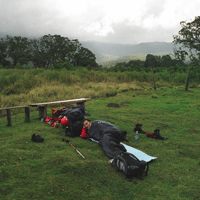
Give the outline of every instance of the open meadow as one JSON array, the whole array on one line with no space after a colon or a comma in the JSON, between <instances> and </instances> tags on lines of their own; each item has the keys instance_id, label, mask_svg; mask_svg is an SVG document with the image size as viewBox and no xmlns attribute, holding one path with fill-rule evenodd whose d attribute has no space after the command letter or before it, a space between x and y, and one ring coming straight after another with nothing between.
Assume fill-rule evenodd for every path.
<instances>
[{"instance_id":1,"label":"open meadow","mask_svg":"<svg viewBox=\"0 0 200 200\"><path fill-rule=\"evenodd\" d=\"M0 192L0 199L8 200L35 199L57 199L61 200L72 199L95 199L99 200L122 199L166 199L195 200L200 199L200 126L199 120L200 112L200 86L198 82L191 82L189 90L185 91L184 81L187 74L179 74L175 76L155 74L157 89L154 91L150 73L107 73L84 70L78 72L39 70L21 70L15 71L1 70L1 85L0 98L1 108L50 101L79 98L92 98L90 102L84 103L92 121L98 119L113 123L121 130L127 131L129 141L125 143L146 153L158 158L149 163L148 175L142 180L135 178L130 182L125 179L125 175L114 167L108 164L109 159L98 144L83 139L79 137L73 138L65 136L65 131L60 125L57 129L41 122L36 108L30 108L30 123L24 123L24 109L12 109L12 126L6 126L7 122L6 111L0 111ZM136 145L133 140L135 134L133 130L137 123L143 124L142 129L149 133L153 133L155 129L159 129L161 136L169 139L159 140L149 138L144 134L139 134L139 141ZM30 140L33 134L44 136L44 143L35 143ZM67 139L85 156L84 160L67 142L62 142L63 138ZM52 107L47 107L48 115L52 115L51 108L59 109L61 107ZM118 105L113 107L107 104Z\"/></svg>"}]
</instances>

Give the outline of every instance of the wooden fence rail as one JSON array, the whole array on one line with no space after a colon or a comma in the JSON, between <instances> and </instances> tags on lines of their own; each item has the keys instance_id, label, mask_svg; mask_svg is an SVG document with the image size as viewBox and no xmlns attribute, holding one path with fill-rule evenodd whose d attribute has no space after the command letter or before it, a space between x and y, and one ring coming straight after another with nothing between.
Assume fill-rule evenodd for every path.
<instances>
[{"instance_id":1,"label":"wooden fence rail","mask_svg":"<svg viewBox=\"0 0 200 200\"><path fill-rule=\"evenodd\" d=\"M65 106L69 104L75 104L80 105L80 104L84 105L85 102L90 101L91 101L91 98L81 98L79 99L75 99L59 101L50 102L38 103L30 104L27 106L20 106L4 108L0 108L0 111L5 110L7 111L7 122L8 122L7 126L11 126L12 125L11 120L11 111L9 110L14 109L21 108L25 108L25 122L30 122L30 107L38 107L39 113L39 119L44 118L42 117L47 116L47 106L50 105L55 105L53 106L61 105Z\"/></svg>"}]
</instances>

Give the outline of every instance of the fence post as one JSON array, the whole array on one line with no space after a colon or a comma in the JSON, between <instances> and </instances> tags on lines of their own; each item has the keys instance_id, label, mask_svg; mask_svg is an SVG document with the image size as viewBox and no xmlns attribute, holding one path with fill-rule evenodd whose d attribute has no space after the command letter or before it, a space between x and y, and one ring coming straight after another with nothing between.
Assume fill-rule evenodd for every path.
<instances>
[{"instance_id":1,"label":"fence post","mask_svg":"<svg viewBox=\"0 0 200 200\"><path fill-rule=\"evenodd\" d=\"M7 126L11 126L12 125L11 122L11 114L10 109L6 109L7 111L7 119L8 123Z\"/></svg>"},{"instance_id":2,"label":"fence post","mask_svg":"<svg viewBox=\"0 0 200 200\"><path fill-rule=\"evenodd\" d=\"M30 122L30 108L29 107L25 107L25 122Z\"/></svg>"},{"instance_id":3,"label":"fence post","mask_svg":"<svg viewBox=\"0 0 200 200\"><path fill-rule=\"evenodd\" d=\"M38 107L39 111L39 119L44 118L46 115L47 117L47 106L46 105L44 106L40 106Z\"/></svg>"}]
</instances>

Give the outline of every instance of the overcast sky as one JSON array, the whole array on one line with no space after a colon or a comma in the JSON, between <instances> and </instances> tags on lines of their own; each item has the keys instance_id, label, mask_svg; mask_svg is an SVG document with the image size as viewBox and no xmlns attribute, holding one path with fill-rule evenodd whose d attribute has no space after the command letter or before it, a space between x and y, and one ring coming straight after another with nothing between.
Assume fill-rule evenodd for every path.
<instances>
[{"instance_id":1,"label":"overcast sky","mask_svg":"<svg viewBox=\"0 0 200 200\"><path fill-rule=\"evenodd\" d=\"M29 37L40 37L47 34L55 35L55 34L72 39L77 39L80 41L96 41L110 43L137 44L144 42L155 42L153 41L169 42L173 42L173 35L177 35L179 30L181 29L180 22L185 21L189 22L194 20L195 16L200 16L200 0L117 0L34 0L0 0L0 36L7 35Z\"/></svg>"}]
</instances>

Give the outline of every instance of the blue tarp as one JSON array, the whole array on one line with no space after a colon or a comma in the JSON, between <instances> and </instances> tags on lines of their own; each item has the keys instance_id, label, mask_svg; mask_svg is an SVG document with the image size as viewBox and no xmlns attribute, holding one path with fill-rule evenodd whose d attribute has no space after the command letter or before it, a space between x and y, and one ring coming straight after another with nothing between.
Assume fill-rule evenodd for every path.
<instances>
[{"instance_id":1,"label":"blue tarp","mask_svg":"<svg viewBox=\"0 0 200 200\"><path fill-rule=\"evenodd\" d=\"M153 157L141 151L130 146L123 143L120 143L124 145L127 151L128 152L134 154L139 160L143 160L147 162L149 162L155 159L157 159L157 157Z\"/></svg>"},{"instance_id":2,"label":"blue tarp","mask_svg":"<svg viewBox=\"0 0 200 200\"><path fill-rule=\"evenodd\" d=\"M139 160L143 160L147 162L149 162L155 159L157 159L157 157L153 157L143 152L142 151L130 146L123 143L120 143L126 148L127 152L134 154ZM93 141L94 142L98 143L99 142L91 138L89 140Z\"/></svg>"}]
</instances>

